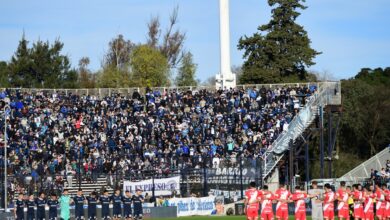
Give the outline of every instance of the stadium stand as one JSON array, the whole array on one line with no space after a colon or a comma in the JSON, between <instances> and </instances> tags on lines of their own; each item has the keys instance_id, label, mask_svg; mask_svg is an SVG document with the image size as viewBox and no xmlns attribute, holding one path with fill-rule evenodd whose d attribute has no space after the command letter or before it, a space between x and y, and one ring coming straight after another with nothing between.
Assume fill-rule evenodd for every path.
<instances>
[{"instance_id":1,"label":"stadium stand","mask_svg":"<svg viewBox=\"0 0 390 220\"><path fill-rule=\"evenodd\" d=\"M344 181L352 183L358 183L363 180L370 179L373 181L381 183L388 183L390 176L390 148L386 148L380 152L363 163L362 163L350 171L339 178L338 181Z\"/></svg>"},{"instance_id":2,"label":"stadium stand","mask_svg":"<svg viewBox=\"0 0 390 220\"><path fill-rule=\"evenodd\" d=\"M78 178L85 188L89 184L96 184L90 190L97 190L104 178L127 179L143 179L148 170L156 169L158 175L168 175L174 169L212 167L218 166L213 158L236 157L243 155L247 158L266 158L264 177L270 174L277 161L274 152L280 153L286 150L284 138L293 135L295 139L301 130L295 130L302 122L302 118L297 116L314 112L317 105L330 103L330 93L337 94L338 83L306 83L304 84L268 85L257 85L224 90L188 89L165 88L141 90L137 89L109 90L45 90L7 89L0 93L1 109L8 103L13 111L7 113L8 166L10 198L19 192L35 192L37 188L50 192L60 192L64 187L71 188L77 187ZM118 186L116 181L111 187ZM4 163L3 155L0 162Z\"/></svg>"}]
</instances>

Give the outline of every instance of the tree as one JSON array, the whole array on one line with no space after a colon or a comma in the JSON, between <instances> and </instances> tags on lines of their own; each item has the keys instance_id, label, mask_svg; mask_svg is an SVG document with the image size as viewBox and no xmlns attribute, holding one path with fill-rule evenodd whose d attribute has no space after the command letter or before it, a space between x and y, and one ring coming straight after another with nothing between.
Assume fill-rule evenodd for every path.
<instances>
[{"instance_id":1,"label":"tree","mask_svg":"<svg viewBox=\"0 0 390 220\"><path fill-rule=\"evenodd\" d=\"M170 22L168 27L163 35L163 39L160 39L161 35L160 22L159 17L153 17L148 24L148 33L147 44L151 47L157 49L167 58L170 68L175 68L180 62L184 55L184 53L182 52L185 39L186 36L184 32L183 32L178 29L175 30L175 26L177 25L178 21L178 7L175 7L170 17Z\"/></svg>"},{"instance_id":2,"label":"tree","mask_svg":"<svg viewBox=\"0 0 390 220\"><path fill-rule=\"evenodd\" d=\"M82 57L79 61L78 76L79 74L79 84L80 88L94 88L95 86L95 75L91 73L91 72L88 68L90 61L88 57Z\"/></svg>"},{"instance_id":3,"label":"tree","mask_svg":"<svg viewBox=\"0 0 390 220\"><path fill-rule=\"evenodd\" d=\"M203 82L202 81L202 86L215 86L216 80L215 76L215 75L208 78Z\"/></svg>"},{"instance_id":4,"label":"tree","mask_svg":"<svg viewBox=\"0 0 390 220\"><path fill-rule=\"evenodd\" d=\"M272 18L269 23L258 27L259 32L250 37L241 37L237 48L245 51L243 56L246 60L243 65L243 73L239 83L243 84L248 83L252 84L261 83L269 83L305 80L307 75L305 68L315 64L313 60L319 53L310 47L311 42L307 33L302 26L295 22L297 18L301 13L297 11L307 9L301 2L305 0L268 0L269 6L274 7L272 10Z\"/></svg>"},{"instance_id":5,"label":"tree","mask_svg":"<svg viewBox=\"0 0 390 220\"><path fill-rule=\"evenodd\" d=\"M390 87L382 82L389 82L390 78L389 76L385 76L382 69L373 70L365 68L360 71L354 79L351 79L342 81L343 103L343 115L341 123L341 129L340 138L345 147L344 150L349 151L354 148L359 155L374 155L379 149L387 144L390 140L390 101L388 97L390 97Z\"/></svg>"},{"instance_id":6,"label":"tree","mask_svg":"<svg viewBox=\"0 0 390 220\"><path fill-rule=\"evenodd\" d=\"M34 83L34 79L31 73L31 66L30 51L28 47L28 43L29 43L25 38L24 33L22 37L22 38L19 42L18 47L14 55L15 56L12 56L10 64L8 65L9 71L9 76L11 80L11 84L14 86L19 87L17 86L26 87L33 87L32 83Z\"/></svg>"},{"instance_id":7,"label":"tree","mask_svg":"<svg viewBox=\"0 0 390 220\"><path fill-rule=\"evenodd\" d=\"M130 80L130 57L133 50L136 46L130 40L126 40L123 35L120 34L109 42L109 47L108 51L104 57L103 61L102 70L97 73L97 85L100 87L104 87L106 88L111 87L115 88L122 87L127 87L131 85Z\"/></svg>"},{"instance_id":8,"label":"tree","mask_svg":"<svg viewBox=\"0 0 390 220\"><path fill-rule=\"evenodd\" d=\"M140 45L135 48L132 52L130 56L130 65L131 67L132 81L136 87L150 87L169 86L169 66L167 58L164 56L157 50L147 45Z\"/></svg>"},{"instance_id":9,"label":"tree","mask_svg":"<svg viewBox=\"0 0 390 220\"><path fill-rule=\"evenodd\" d=\"M238 66L234 65L231 67L232 72L235 74L236 74L236 78L237 82L240 82L240 79L243 73L242 66Z\"/></svg>"},{"instance_id":10,"label":"tree","mask_svg":"<svg viewBox=\"0 0 390 220\"><path fill-rule=\"evenodd\" d=\"M107 67L104 69L100 71L102 72L97 73L97 86L103 88L123 88L131 86L130 79L130 74L125 72L126 73L122 72L121 71L114 67Z\"/></svg>"},{"instance_id":11,"label":"tree","mask_svg":"<svg viewBox=\"0 0 390 220\"><path fill-rule=\"evenodd\" d=\"M357 79L362 80L367 83L371 85L390 85L390 67L389 67L384 70L381 68L372 69L368 68L362 68L360 72L354 77Z\"/></svg>"},{"instance_id":12,"label":"tree","mask_svg":"<svg viewBox=\"0 0 390 220\"><path fill-rule=\"evenodd\" d=\"M62 78L62 82L57 86L55 87L51 86L47 86L49 89L50 87L57 88L77 88L79 87L78 80L78 74L76 70L74 69L70 69L65 76L65 77Z\"/></svg>"},{"instance_id":13,"label":"tree","mask_svg":"<svg viewBox=\"0 0 390 220\"><path fill-rule=\"evenodd\" d=\"M3 61L0 61L0 85L3 87L8 87L9 85L8 67L8 66L7 62Z\"/></svg>"},{"instance_id":14,"label":"tree","mask_svg":"<svg viewBox=\"0 0 390 220\"><path fill-rule=\"evenodd\" d=\"M71 65L69 59L66 55L62 55L61 52L64 44L57 39L53 44L39 40L33 43L32 47L28 49L28 43L23 34L23 36L14 55L11 59L8 68L10 80L12 86L31 87L61 88L66 86L73 88L77 85L77 74L75 70L71 69Z\"/></svg>"},{"instance_id":15,"label":"tree","mask_svg":"<svg viewBox=\"0 0 390 220\"><path fill-rule=\"evenodd\" d=\"M307 79L310 79L308 78L313 77L314 80L308 80L312 82L317 81L322 81L320 82L328 81L332 81L336 80L336 79L332 73L327 70L322 70L324 71L309 71L308 74Z\"/></svg>"},{"instance_id":16,"label":"tree","mask_svg":"<svg viewBox=\"0 0 390 220\"><path fill-rule=\"evenodd\" d=\"M178 69L178 74L176 78L176 85L179 86L197 86L197 80L195 79L197 66L193 61L193 57L192 53L188 52L186 52L181 61L180 67Z\"/></svg>"},{"instance_id":17,"label":"tree","mask_svg":"<svg viewBox=\"0 0 390 220\"><path fill-rule=\"evenodd\" d=\"M129 62L130 56L132 49L136 46L129 40L125 40L123 35L120 34L109 42L109 48L107 53L104 58L104 61L103 68L109 67L113 67L118 69L119 70L123 71L127 71L126 69Z\"/></svg>"}]
</instances>

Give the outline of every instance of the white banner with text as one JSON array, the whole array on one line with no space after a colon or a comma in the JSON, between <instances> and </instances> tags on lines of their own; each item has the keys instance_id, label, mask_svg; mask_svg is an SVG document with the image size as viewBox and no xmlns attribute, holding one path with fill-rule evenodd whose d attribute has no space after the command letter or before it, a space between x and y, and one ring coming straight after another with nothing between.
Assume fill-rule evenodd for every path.
<instances>
[{"instance_id":1,"label":"white banner with text","mask_svg":"<svg viewBox=\"0 0 390 220\"><path fill-rule=\"evenodd\" d=\"M184 198L173 198L168 200L169 206L177 206L177 214L179 217L182 216L189 216L198 215L202 216L207 215L212 215L215 210L215 199L214 195L209 197L195 198L196 197Z\"/></svg>"},{"instance_id":2,"label":"white banner with text","mask_svg":"<svg viewBox=\"0 0 390 220\"><path fill-rule=\"evenodd\" d=\"M176 191L178 195L180 192L180 176L175 177L159 179L154 179L155 195L158 196L162 195L163 196L171 196L173 191ZM137 181L139 182L128 181L124 181L123 184L123 190L124 192L128 190L129 191L134 194L137 189L141 189L144 193L149 193L147 194L152 195L153 184L153 180L151 179L147 179L149 180Z\"/></svg>"}]
</instances>

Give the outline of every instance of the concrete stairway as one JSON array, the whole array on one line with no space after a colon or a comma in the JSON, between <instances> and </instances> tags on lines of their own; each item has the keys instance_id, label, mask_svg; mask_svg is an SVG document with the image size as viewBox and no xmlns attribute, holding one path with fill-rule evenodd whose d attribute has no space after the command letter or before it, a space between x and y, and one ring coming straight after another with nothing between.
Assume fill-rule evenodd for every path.
<instances>
[{"instance_id":1,"label":"concrete stairway","mask_svg":"<svg viewBox=\"0 0 390 220\"><path fill-rule=\"evenodd\" d=\"M101 192L103 188L107 190L111 196L114 190L107 182L107 178L105 177L98 177L96 182L94 183L87 181L83 180L81 183L81 187L80 187L83 191L84 196L85 195L89 195L91 192L95 191L99 194ZM71 196L76 195L77 191L79 188L79 181L75 178L73 178L71 184L65 183L65 189L68 189Z\"/></svg>"},{"instance_id":2,"label":"concrete stairway","mask_svg":"<svg viewBox=\"0 0 390 220\"><path fill-rule=\"evenodd\" d=\"M302 133L309 128L315 119L319 114L319 109L324 107L327 105L341 105L341 93L340 82L324 82L322 83L318 83L317 86L318 91L305 106L303 106L297 116L294 117L289 126L288 130L279 135L278 137L267 151L264 157L263 175L263 179L266 183L268 178L272 176L280 161L284 156L285 152L289 150L289 143L291 140L294 141L301 137Z\"/></svg>"}]
</instances>

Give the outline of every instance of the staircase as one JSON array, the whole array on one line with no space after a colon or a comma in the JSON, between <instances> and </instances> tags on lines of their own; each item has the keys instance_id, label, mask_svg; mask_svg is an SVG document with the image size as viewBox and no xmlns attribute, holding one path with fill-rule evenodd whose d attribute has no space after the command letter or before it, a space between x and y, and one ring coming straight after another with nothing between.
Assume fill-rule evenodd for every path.
<instances>
[{"instance_id":1,"label":"staircase","mask_svg":"<svg viewBox=\"0 0 390 220\"><path fill-rule=\"evenodd\" d=\"M387 160L390 160L390 148L386 148L380 152L363 163L353 169L338 179L338 181L344 181L353 183L357 183L360 182L365 179L369 178L371 173L371 169L379 171L383 168L385 168Z\"/></svg>"},{"instance_id":2,"label":"staircase","mask_svg":"<svg viewBox=\"0 0 390 220\"><path fill-rule=\"evenodd\" d=\"M278 164L284 156L284 153L289 150L289 144L290 140L294 141L301 137L301 136L306 129L309 128L315 119L319 114L319 109L324 107L327 105L341 105L341 95L340 82L324 82L320 83L317 83L317 93L313 95L307 104L303 107L302 107L297 116L294 117L289 126L288 130L281 133L278 137L265 153L264 160L263 180L266 182L269 177L271 176Z\"/></svg>"},{"instance_id":3,"label":"staircase","mask_svg":"<svg viewBox=\"0 0 390 220\"><path fill-rule=\"evenodd\" d=\"M82 179L81 186L82 191L83 189L83 194L88 196L91 192L95 191L100 194L103 188L107 190L110 195L113 194L114 190L107 182L107 178L105 177L98 177L96 182L93 183L89 181L83 180ZM79 183L77 179L73 177L72 181L72 184L65 183L65 189L68 189L69 193L70 196L76 195L77 191L79 188Z\"/></svg>"}]
</instances>

